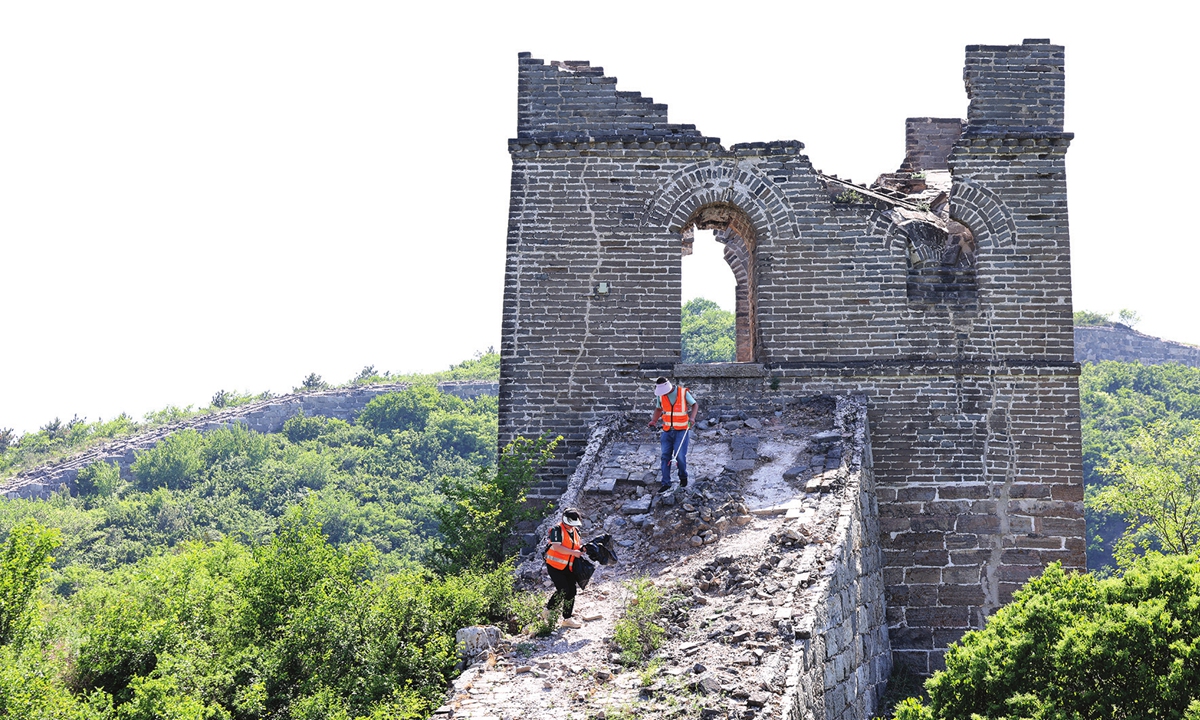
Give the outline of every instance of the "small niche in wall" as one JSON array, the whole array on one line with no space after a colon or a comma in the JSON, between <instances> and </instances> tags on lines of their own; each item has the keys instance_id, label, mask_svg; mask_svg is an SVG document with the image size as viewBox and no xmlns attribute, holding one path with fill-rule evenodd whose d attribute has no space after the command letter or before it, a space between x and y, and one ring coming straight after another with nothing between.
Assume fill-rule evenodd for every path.
<instances>
[{"instance_id":1,"label":"small niche in wall","mask_svg":"<svg viewBox=\"0 0 1200 720\"><path fill-rule=\"evenodd\" d=\"M907 264L907 296L910 305L947 305L971 308L975 306L977 293L976 270L977 248L973 233L967 226L953 219L922 217L925 213L907 213L897 208L896 213L901 214L901 220L898 224L898 234L906 242Z\"/></svg>"}]
</instances>

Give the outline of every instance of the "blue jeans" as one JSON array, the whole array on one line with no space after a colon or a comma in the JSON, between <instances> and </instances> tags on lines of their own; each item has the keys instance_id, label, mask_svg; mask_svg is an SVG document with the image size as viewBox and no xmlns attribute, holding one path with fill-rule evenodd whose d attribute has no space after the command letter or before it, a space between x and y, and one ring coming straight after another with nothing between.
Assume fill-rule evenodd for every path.
<instances>
[{"instance_id":1,"label":"blue jeans","mask_svg":"<svg viewBox=\"0 0 1200 720\"><path fill-rule=\"evenodd\" d=\"M661 485L670 485L669 467L673 453L678 464L678 477L682 481L687 479L686 455L691 434L686 430L668 430L662 432L660 438L661 462Z\"/></svg>"}]
</instances>

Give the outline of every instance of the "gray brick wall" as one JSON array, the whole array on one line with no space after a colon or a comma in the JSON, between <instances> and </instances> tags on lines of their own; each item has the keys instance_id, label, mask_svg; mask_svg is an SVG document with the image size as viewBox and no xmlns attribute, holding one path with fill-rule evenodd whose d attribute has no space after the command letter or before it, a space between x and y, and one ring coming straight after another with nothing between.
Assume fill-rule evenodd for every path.
<instances>
[{"instance_id":1,"label":"gray brick wall","mask_svg":"<svg viewBox=\"0 0 1200 720\"><path fill-rule=\"evenodd\" d=\"M611 82L593 90L588 71L520 57L519 131L509 147L513 162L501 357L501 437L560 433L566 440L540 491L548 498L558 494L585 443L589 424L606 412L649 406L651 377L667 373L695 386L705 407L795 402L810 394L865 394L870 406L891 631L897 658L924 673L940 667L942 648L997 608L1023 580L1055 559L1074 569L1085 567L1077 367L1074 356L1064 156L1072 136L1062 132L1063 48L1032 40L1019 46L969 46L965 75L971 99L967 122L946 161L954 180L950 214L970 227L979 245L975 295L968 302L951 295L908 298L906 247L885 207L834 204L797 141L720 146L719 141L667 123L665 107L633 119ZM713 371L679 366L681 232L697 211L714 203L735 205L753 226L755 362L733 366L742 377L704 377Z\"/></svg>"}]
</instances>

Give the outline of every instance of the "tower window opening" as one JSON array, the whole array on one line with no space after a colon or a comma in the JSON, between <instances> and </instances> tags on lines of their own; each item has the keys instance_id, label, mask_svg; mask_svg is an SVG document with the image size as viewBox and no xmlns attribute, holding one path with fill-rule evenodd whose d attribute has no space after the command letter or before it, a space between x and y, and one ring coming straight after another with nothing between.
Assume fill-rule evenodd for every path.
<instances>
[{"instance_id":1,"label":"tower window opening","mask_svg":"<svg viewBox=\"0 0 1200 720\"><path fill-rule=\"evenodd\" d=\"M717 202L703 206L695 211L684 226L682 234L682 281L681 358L685 363L752 362L756 359L755 231L746 214L731 203Z\"/></svg>"}]
</instances>

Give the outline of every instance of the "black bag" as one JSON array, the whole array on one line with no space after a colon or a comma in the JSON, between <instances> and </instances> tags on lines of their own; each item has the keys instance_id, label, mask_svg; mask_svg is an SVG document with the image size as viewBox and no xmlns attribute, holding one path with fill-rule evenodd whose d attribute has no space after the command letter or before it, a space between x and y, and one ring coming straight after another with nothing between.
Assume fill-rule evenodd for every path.
<instances>
[{"instance_id":1,"label":"black bag","mask_svg":"<svg viewBox=\"0 0 1200 720\"><path fill-rule=\"evenodd\" d=\"M618 558L612 546L612 538L611 534L606 534L585 544L584 549L591 560L602 565L613 565L618 562Z\"/></svg>"},{"instance_id":2,"label":"black bag","mask_svg":"<svg viewBox=\"0 0 1200 720\"><path fill-rule=\"evenodd\" d=\"M585 589L595 571L595 565L586 558L581 556L574 559L572 566L575 580L580 590Z\"/></svg>"}]
</instances>

